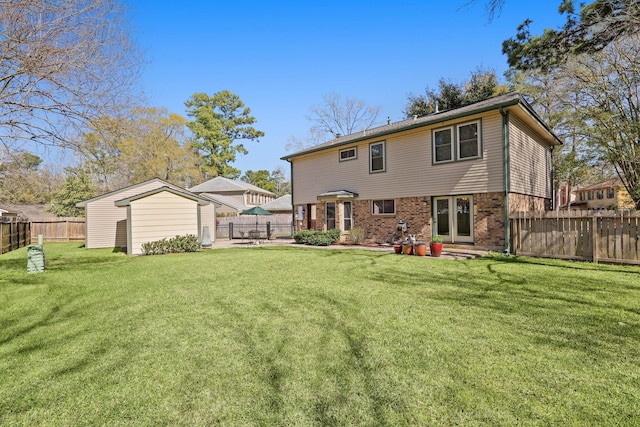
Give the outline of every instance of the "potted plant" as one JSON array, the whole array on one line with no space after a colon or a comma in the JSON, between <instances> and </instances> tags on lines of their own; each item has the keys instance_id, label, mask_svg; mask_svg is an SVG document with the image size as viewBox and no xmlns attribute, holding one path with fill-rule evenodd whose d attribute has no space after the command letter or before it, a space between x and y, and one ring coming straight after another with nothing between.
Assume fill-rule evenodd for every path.
<instances>
[{"instance_id":1,"label":"potted plant","mask_svg":"<svg viewBox=\"0 0 640 427\"><path fill-rule=\"evenodd\" d=\"M439 257L441 255L442 249L442 237L437 235L432 237L432 239L430 243L430 255L435 257Z\"/></svg>"}]
</instances>

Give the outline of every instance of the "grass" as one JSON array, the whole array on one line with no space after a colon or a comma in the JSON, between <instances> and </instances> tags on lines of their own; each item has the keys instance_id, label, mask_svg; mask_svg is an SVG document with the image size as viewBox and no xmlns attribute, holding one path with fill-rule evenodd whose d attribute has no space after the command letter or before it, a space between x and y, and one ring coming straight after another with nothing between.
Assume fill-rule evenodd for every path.
<instances>
[{"instance_id":1,"label":"grass","mask_svg":"<svg viewBox=\"0 0 640 427\"><path fill-rule=\"evenodd\" d=\"M27 274L25 248L0 256L0 425L491 425L640 425L640 268L496 256L466 262L404 256L368 251L281 247L208 250L200 253L133 258L106 250L85 250L74 244L46 244L47 271L37 274Z\"/></svg>"}]
</instances>

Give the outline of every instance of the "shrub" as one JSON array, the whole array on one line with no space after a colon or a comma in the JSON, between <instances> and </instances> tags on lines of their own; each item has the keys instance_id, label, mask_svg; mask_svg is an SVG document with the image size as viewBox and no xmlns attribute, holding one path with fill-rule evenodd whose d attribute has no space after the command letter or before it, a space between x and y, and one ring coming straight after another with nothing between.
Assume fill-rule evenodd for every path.
<instances>
[{"instance_id":1,"label":"shrub","mask_svg":"<svg viewBox=\"0 0 640 427\"><path fill-rule=\"evenodd\" d=\"M362 241L364 237L364 232L363 228L355 227L350 230L350 239L353 245L359 245Z\"/></svg>"},{"instance_id":2,"label":"shrub","mask_svg":"<svg viewBox=\"0 0 640 427\"><path fill-rule=\"evenodd\" d=\"M307 243L309 238L317 232L314 230L301 230L294 235L294 240L298 243L305 244Z\"/></svg>"},{"instance_id":3,"label":"shrub","mask_svg":"<svg viewBox=\"0 0 640 427\"><path fill-rule=\"evenodd\" d=\"M196 235L186 235L184 236L176 236L168 240L164 238L158 241L144 243L141 245L144 255L160 255L170 253L174 253L195 252L201 249L201 244Z\"/></svg>"},{"instance_id":4,"label":"shrub","mask_svg":"<svg viewBox=\"0 0 640 427\"><path fill-rule=\"evenodd\" d=\"M300 231L294 235L294 240L298 243L306 244L316 246L327 246L332 244L339 240L341 233L340 229L333 229L328 231L304 230Z\"/></svg>"},{"instance_id":5,"label":"shrub","mask_svg":"<svg viewBox=\"0 0 640 427\"><path fill-rule=\"evenodd\" d=\"M330 236L330 237L333 241L332 243L339 241L342 233L341 230L335 228L327 231L326 234Z\"/></svg>"}]
</instances>

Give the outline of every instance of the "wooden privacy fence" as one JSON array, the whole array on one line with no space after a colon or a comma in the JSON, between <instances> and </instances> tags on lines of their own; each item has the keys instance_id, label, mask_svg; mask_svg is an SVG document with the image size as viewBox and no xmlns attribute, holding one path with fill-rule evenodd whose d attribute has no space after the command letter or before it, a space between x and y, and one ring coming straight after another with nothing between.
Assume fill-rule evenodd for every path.
<instances>
[{"instance_id":1,"label":"wooden privacy fence","mask_svg":"<svg viewBox=\"0 0 640 427\"><path fill-rule=\"evenodd\" d=\"M510 215L511 249L514 254L519 255L608 262L617 263L640 264L640 211L550 211L546 212L520 212Z\"/></svg>"},{"instance_id":2,"label":"wooden privacy fence","mask_svg":"<svg viewBox=\"0 0 640 427\"><path fill-rule=\"evenodd\" d=\"M46 218L35 218L31 220L31 239L37 239L37 235L43 235L44 242L72 242L85 240L85 218L81 217L50 217Z\"/></svg>"},{"instance_id":3,"label":"wooden privacy fence","mask_svg":"<svg viewBox=\"0 0 640 427\"><path fill-rule=\"evenodd\" d=\"M1 239L0 250L0 254L21 248L31 243L31 235L30 231L31 225L29 221L24 219L9 217L0 217L0 233Z\"/></svg>"}]
</instances>

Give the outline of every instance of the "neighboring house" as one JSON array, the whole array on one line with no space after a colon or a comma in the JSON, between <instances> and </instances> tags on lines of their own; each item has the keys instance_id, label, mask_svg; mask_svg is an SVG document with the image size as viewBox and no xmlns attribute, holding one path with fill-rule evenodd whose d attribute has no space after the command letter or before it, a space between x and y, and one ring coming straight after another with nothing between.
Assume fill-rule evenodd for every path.
<instances>
[{"instance_id":1,"label":"neighboring house","mask_svg":"<svg viewBox=\"0 0 640 427\"><path fill-rule=\"evenodd\" d=\"M636 207L624 185L620 179L611 179L606 181L580 188L575 190L576 198L572 203L571 208L574 209L631 209Z\"/></svg>"},{"instance_id":2,"label":"neighboring house","mask_svg":"<svg viewBox=\"0 0 640 427\"><path fill-rule=\"evenodd\" d=\"M212 240L215 239L216 204L208 198L197 195L160 179L156 178L77 203L77 207L85 208L86 230L85 247L89 249L110 247L125 248L128 254L140 254L142 243L155 241L180 235L192 234L201 238L204 227L208 227Z\"/></svg>"},{"instance_id":3,"label":"neighboring house","mask_svg":"<svg viewBox=\"0 0 640 427\"><path fill-rule=\"evenodd\" d=\"M399 122L342 137L283 157L291 164L293 201L298 227L323 229L340 228L346 235L353 226L364 230L365 239L384 241L396 228L400 219L409 225L409 233L422 233L422 239L429 240L434 235L442 235L444 242L473 244L478 247L509 251L508 215L512 211L550 209L552 201L552 149L561 143L520 94L510 93L459 108Z\"/></svg>"},{"instance_id":4,"label":"neighboring house","mask_svg":"<svg viewBox=\"0 0 640 427\"><path fill-rule=\"evenodd\" d=\"M36 205L14 204L8 204L0 206L0 216L10 216L24 218L33 218L52 217L55 215L47 211L48 205Z\"/></svg>"},{"instance_id":5,"label":"neighboring house","mask_svg":"<svg viewBox=\"0 0 640 427\"><path fill-rule=\"evenodd\" d=\"M292 200L291 195L287 194L280 197L265 204L261 205L262 208L272 213L277 214L292 214Z\"/></svg>"},{"instance_id":6,"label":"neighboring house","mask_svg":"<svg viewBox=\"0 0 640 427\"><path fill-rule=\"evenodd\" d=\"M269 202L275 199L275 193L260 188L242 181L229 179L222 177L217 177L188 189L190 192L206 196L221 205L217 212L220 214L231 216L239 215L239 213L253 206L259 206Z\"/></svg>"}]
</instances>

